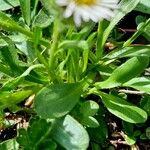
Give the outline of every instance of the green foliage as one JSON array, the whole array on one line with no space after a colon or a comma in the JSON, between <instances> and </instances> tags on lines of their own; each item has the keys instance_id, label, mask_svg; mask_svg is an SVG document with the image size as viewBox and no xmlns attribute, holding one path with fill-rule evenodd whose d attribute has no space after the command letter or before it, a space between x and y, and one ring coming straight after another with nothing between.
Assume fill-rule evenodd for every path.
<instances>
[{"instance_id":1,"label":"green foliage","mask_svg":"<svg viewBox=\"0 0 150 150\"><path fill-rule=\"evenodd\" d=\"M4 11L15 7L18 6L19 6L19 0L12 0L14 1L10 0L5 1L7 0L0 0L0 10Z\"/></svg>"},{"instance_id":2,"label":"green foliage","mask_svg":"<svg viewBox=\"0 0 150 150\"><path fill-rule=\"evenodd\" d=\"M134 57L130 59L120 66L118 67L114 70L109 78L103 82L97 83L95 84L97 88L110 88L118 86L120 86L124 83L137 76L144 71L144 69L148 66L149 60L149 58L147 57Z\"/></svg>"},{"instance_id":3,"label":"green foliage","mask_svg":"<svg viewBox=\"0 0 150 150\"><path fill-rule=\"evenodd\" d=\"M113 114L125 121L132 123L141 123L146 121L147 119L147 113L141 109L125 101L125 100L113 95L109 95L102 92L97 92L99 93L95 93L100 96L101 96L102 100L102 101L109 111ZM133 115L130 115L131 114Z\"/></svg>"},{"instance_id":4,"label":"green foliage","mask_svg":"<svg viewBox=\"0 0 150 150\"><path fill-rule=\"evenodd\" d=\"M144 124L149 118L150 114L150 88L149 67L150 47L149 43L150 29L150 19L148 18L150 3L145 0L121 0L114 16L111 21L102 20L97 24L90 21L84 24L80 27L76 27L72 22L72 18L66 19L62 18L63 9L58 6L54 0L13 0L0 0L0 27L1 31L0 38L0 121L0 128L4 123L6 110L11 113L24 114L27 116L26 121L30 120L29 125L25 128L17 129L18 134L10 140L4 141L0 144L0 150L17 150L20 148L26 150L38 150L42 149L47 150L63 149L72 150L83 150L90 149L94 150L101 149L115 149L107 144L107 139L110 131L108 124L109 117L116 117L117 122L123 122L122 129L124 133L122 136L128 145L134 145L138 138L145 139L150 139L149 132L149 126L145 127ZM123 34L118 31L119 23L128 13L134 10L144 13L135 18L137 25L137 30L127 39L122 38ZM33 105L24 107L25 101L32 95L36 95L32 99ZM145 128L144 134L136 129L140 125ZM145 40L141 45L134 45L140 38ZM106 47L108 43L112 44L113 48L107 51ZM137 93L140 94L138 101L133 95ZM116 32L116 36L112 36Z\"/></svg>"},{"instance_id":5,"label":"green foliage","mask_svg":"<svg viewBox=\"0 0 150 150\"><path fill-rule=\"evenodd\" d=\"M124 84L124 86L131 87L138 90L142 91L149 94L150 92L149 85L150 79L145 77L141 77L137 78L134 78Z\"/></svg>"},{"instance_id":6,"label":"green foliage","mask_svg":"<svg viewBox=\"0 0 150 150\"><path fill-rule=\"evenodd\" d=\"M150 10L149 12L150 6L150 1L144 0L140 0L140 2L135 9L136 10L137 10L144 13L150 14Z\"/></svg>"},{"instance_id":7,"label":"green foliage","mask_svg":"<svg viewBox=\"0 0 150 150\"><path fill-rule=\"evenodd\" d=\"M81 106L79 110L79 114L80 116L79 118L81 123L86 126L91 127L98 127L99 125L98 121L93 117L98 112L99 108L99 105L95 102L90 100L85 102L81 105Z\"/></svg>"},{"instance_id":8,"label":"green foliage","mask_svg":"<svg viewBox=\"0 0 150 150\"><path fill-rule=\"evenodd\" d=\"M21 0L19 0L22 13L23 17L29 27L30 23L31 17L30 19L31 15L30 9L31 3L30 5L30 0L25 0L27 1Z\"/></svg>"},{"instance_id":9,"label":"green foliage","mask_svg":"<svg viewBox=\"0 0 150 150\"><path fill-rule=\"evenodd\" d=\"M17 141L21 147L22 147L26 150L40 150L41 148L47 150L45 149L50 149L54 150L56 148L56 144L50 139L48 137L50 133L52 126L51 128L51 123L45 122L47 121L43 119L39 119L37 118L30 121L30 126L27 130L22 128L23 129L19 129L19 134L17 138Z\"/></svg>"},{"instance_id":10,"label":"green foliage","mask_svg":"<svg viewBox=\"0 0 150 150\"><path fill-rule=\"evenodd\" d=\"M19 145L16 141L15 139L10 139L12 140L8 140L6 141L1 143L0 146L0 150L10 150L8 149L15 150L19 150Z\"/></svg>"},{"instance_id":11,"label":"green foliage","mask_svg":"<svg viewBox=\"0 0 150 150\"><path fill-rule=\"evenodd\" d=\"M87 128L87 130L89 134L91 141L96 141L94 142L93 143L93 144L98 143L103 147L105 147L106 141L108 137L108 131L109 133L108 129L107 124L105 120L104 114L104 110L103 112L101 107L100 106L99 111L95 117L99 124L99 126L95 128L91 127Z\"/></svg>"},{"instance_id":12,"label":"green foliage","mask_svg":"<svg viewBox=\"0 0 150 150\"><path fill-rule=\"evenodd\" d=\"M87 148L89 144L89 137L86 131L83 126L76 121L76 120L69 115L66 115L65 118L58 119L55 123L54 121L53 128L51 134L52 134L52 138L58 142L61 145L68 150L72 149L77 150L83 150L87 149Z\"/></svg>"},{"instance_id":13,"label":"green foliage","mask_svg":"<svg viewBox=\"0 0 150 150\"><path fill-rule=\"evenodd\" d=\"M40 91L37 94L35 98L35 109L38 115L44 118L56 118L61 117L65 115L70 112L72 108L76 105L79 100L80 96L82 92L82 84L78 83L73 83L69 84L65 83L66 84L62 83L63 84L56 84L45 87Z\"/></svg>"},{"instance_id":14,"label":"green foliage","mask_svg":"<svg viewBox=\"0 0 150 150\"><path fill-rule=\"evenodd\" d=\"M150 103L150 97L146 95L142 97L140 105L147 113L149 117L150 115L150 107L149 109Z\"/></svg>"}]
</instances>

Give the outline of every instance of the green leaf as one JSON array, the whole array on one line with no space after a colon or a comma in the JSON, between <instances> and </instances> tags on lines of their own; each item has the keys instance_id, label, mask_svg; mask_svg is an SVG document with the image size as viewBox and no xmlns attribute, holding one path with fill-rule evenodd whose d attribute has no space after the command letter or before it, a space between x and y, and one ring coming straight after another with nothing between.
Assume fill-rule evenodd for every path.
<instances>
[{"instance_id":1,"label":"green leaf","mask_svg":"<svg viewBox=\"0 0 150 150\"><path fill-rule=\"evenodd\" d=\"M143 140L148 140L148 139L145 133L144 133L140 135L140 139Z\"/></svg>"},{"instance_id":2,"label":"green leaf","mask_svg":"<svg viewBox=\"0 0 150 150\"><path fill-rule=\"evenodd\" d=\"M97 115L97 113L99 109L99 105L95 102L91 100L86 101L81 103L78 103L71 112L71 113L74 117L75 118L83 125L86 127L89 127L94 128L99 126L99 122L95 118Z\"/></svg>"},{"instance_id":3,"label":"green leaf","mask_svg":"<svg viewBox=\"0 0 150 150\"><path fill-rule=\"evenodd\" d=\"M97 88L111 88L115 87L120 86L124 83L137 76L144 71L144 69L148 66L149 62L149 58L147 57L134 57L130 59L124 63L120 66L115 69L107 80L95 84Z\"/></svg>"},{"instance_id":4,"label":"green leaf","mask_svg":"<svg viewBox=\"0 0 150 150\"><path fill-rule=\"evenodd\" d=\"M95 102L91 100L89 100L81 104L81 107L79 109L79 114L78 114L80 117L77 116L77 117L82 125L84 125L88 127L98 127L99 125L98 121L93 117L91 116L93 116L97 113L99 109L99 105Z\"/></svg>"},{"instance_id":5,"label":"green leaf","mask_svg":"<svg viewBox=\"0 0 150 150\"><path fill-rule=\"evenodd\" d=\"M17 48L18 49L24 54L27 56L27 62L30 62L28 63L35 61L36 56L35 51L33 45L33 44L25 35L18 33L19 34L11 35L9 37L14 43Z\"/></svg>"},{"instance_id":6,"label":"green leaf","mask_svg":"<svg viewBox=\"0 0 150 150\"><path fill-rule=\"evenodd\" d=\"M1 143L0 144L0 150L19 150L19 145L16 141L15 139L11 139L6 141L5 141Z\"/></svg>"},{"instance_id":7,"label":"green leaf","mask_svg":"<svg viewBox=\"0 0 150 150\"><path fill-rule=\"evenodd\" d=\"M140 0L139 4L136 6L135 10L139 11L143 13L150 14L150 10L149 12L150 8L150 1L146 0Z\"/></svg>"},{"instance_id":8,"label":"green leaf","mask_svg":"<svg viewBox=\"0 0 150 150\"><path fill-rule=\"evenodd\" d=\"M19 6L19 0L0 0L0 10L4 11L10 9L12 9L14 7Z\"/></svg>"},{"instance_id":9,"label":"green leaf","mask_svg":"<svg viewBox=\"0 0 150 150\"><path fill-rule=\"evenodd\" d=\"M131 136L125 135L124 138L128 145L134 145L136 142L136 138L133 136Z\"/></svg>"},{"instance_id":10,"label":"green leaf","mask_svg":"<svg viewBox=\"0 0 150 150\"><path fill-rule=\"evenodd\" d=\"M17 104L24 100L25 100L25 98L29 97L32 93L33 95L33 91L31 90L21 90L23 91L18 91L13 93L9 92L1 92L0 95L0 109L4 109L9 107L13 107L12 106ZM10 100L11 98L11 102Z\"/></svg>"},{"instance_id":11,"label":"green leaf","mask_svg":"<svg viewBox=\"0 0 150 150\"><path fill-rule=\"evenodd\" d=\"M146 111L149 117L150 115L150 96L148 95L144 95L141 100L140 103L140 107Z\"/></svg>"},{"instance_id":12,"label":"green leaf","mask_svg":"<svg viewBox=\"0 0 150 150\"><path fill-rule=\"evenodd\" d=\"M150 78L142 77L138 77L140 78L134 78L123 84L123 86L130 87L131 87L140 91L141 91L145 92L149 94L150 92Z\"/></svg>"},{"instance_id":13,"label":"green leaf","mask_svg":"<svg viewBox=\"0 0 150 150\"><path fill-rule=\"evenodd\" d=\"M31 38L32 40L33 34L33 33L26 29L25 29L19 25L18 24L18 23L13 20L4 13L0 11L0 26L3 30L10 31L19 32ZM43 46L49 47L50 45L49 41L42 38L41 38L39 42L41 43L39 44L45 45Z\"/></svg>"},{"instance_id":14,"label":"green leaf","mask_svg":"<svg viewBox=\"0 0 150 150\"><path fill-rule=\"evenodd\" d=\"M145 29L143 35L150 43L150 22L149 24Z\"/></svg>"},{"instance_id":15,"label":"green leaf","mask_svg":"<svg viewBox=\"0 0 150 150\"><path fill-rule=\"evenodd\" d=\"M26 77L29 76L30 81L34 82L33 81L33 76L30 76L30 73L33 69L38 68L43 68L43 65L39 64L34 65L30 66L27 70L24 71L26 72L24 72L19 76L15 78L8 80L2 85L1 90L1 91L5 91L14 90L12 89L17 88L18 85L21 84ZM40 76L38 76L38 79L40 79Z\"/></svg>"},{"instance_id":16,"label":"green leaf","mask_svg":"<svg viewBox=\"0 0 150 150\"><path fill-rule=\"evenodd\" d=\"M4 13L0 11L0 27L5 30L9 31L13 31L20 32L28 36L32 37L32 32L30 32L22 27L18 25L18 23L13 20Z\"/></svg>"},{"instance_id":17,"label":"green leaf","mask_svg":"<svg viewBox=\"0 0 150 150\"><path fill-rule=\"evenodd\" d=\"M9 45L8 47L6 46L5 46L1 48L0 49L0 53L3 58L3 63L7 64L10 68L11 70L12 75L15 76L20 74L21 68L19 66L19 60L17 54L17 48L16 50L14 43L13 45L12 41L10 42L9 43L7 38L7 41Z\"/></svg>"},{"instance_id":18,"label":"green leaf","mask_svg":"<svg viewBox=\"0 0 150 150\"><path fill-rule=\"evenodd\" d=\"M136 140L135 136L134 135L134 124L133 124L123 121L123 129L125 133L124 135L123 133L123 136L125 140L128 144L128 145L132 145L135 144Z\"/></svg>"},{"instance_id":19,"label":"green leaf","mask_svg":"<svg viewBox=\"0 0 150 150\"><path fill-rule=\"evenodd\" d=\"M31 15L30 6L30 0L19 0L22 13L23 17L29 27L30 24Z\"/></svg>"},{"instance_id":20,"label":"green leaf","mask_svg":"<svg viewBox=\"0 0 150 150\"><path fill-rule=\"evenodd\" d=\"M57 118L63 116L71 111L72 109L77 103L79 99L82 92L82 83L74 83L70 84L64 83L60 83L62 84L56 84L45 87L36 95L34 105L35 103L35 109L38 115L44 118Z\"/></svg>"},{"instance_id":21,"label":"green leaf","mask_svg":"<svg viewBox=\"0 0 150 150\"><path fill-rule=\"evenodd\" d=\"M19 129L19 134L17 138L17 141L22 148L26 150L31 150L40 149L44 144L45 149L46 149L50 148L48 149L54 150L56 148L56 144L49 138L47 137L50 135L51 127L51 123L49 123L45 120L44 119L40 119L36 118L37 119L32 119L30 122L30 124L28 128L27 129L27 130L23 128ZM45 145L46 144L48 145Z\"/></svg>"},{"instance_id":22,"label":"green leaf","mask_svg":"<svg viewBox=\"0 0 150 150\"><path fill-rule=\"evenodd\" d=\"M132 124L128 122L122 121L123 131L129 136L133 136L134 134L134 124Z\"/></svg>"},{"instance_id":23,"label":"green leaf","mask_svg":"<svg viewBox=\"0 0 150 150\"><path fill-rule=\"evenodd\" d=\"M80 109L80 113L81 113L86 116L94 116L97 112L99 108L99 105L95 102L91 100L89 100L85 102L81 105Z\"/></svg>"},{"instance_id":24,"label":"green leaf","mask_svg":"<svg viewBox=\"0 0 150 150\"><path fill-rule=\"evenodd\" d=\"M69 150L86 150L88 148L89 142L89 137L86 131L81 124L80 124L73 118L69 115L68 115L64 118L58 119L54 124L52 129L51 134L54 140L56 141L66 149Z\"/></svg>"},{"instance_id":25,"label":"green leaf","mask_svg":"<svg viewBox=\"0 0 150 150\"><path fill-rule=\"evenodd\" d=\"M105 36L105 30L108 26L108 21L104 20L103 20L101 21L100 21L98 25L98 29L97 33L98 33L97 37L96 48L96 55L97 59L100 59L102 57L103 51L103 45L104 47L103 43L104 45L103 40L103 38L101 38Z\"/></svg>"},{"instance_id":26,"label":"green leaf","mask_svg":"<svg viewBox=\"0 0 150 150\"><path fill-rule=\"evenodd\" d=\"M149 126L146 130L146 135L148 138L149 140L150 138L150 128Z\"/></svg>"},{"instance_id":27,"label":"green leaf","mask_svg":"<svg viewBox=\"0 0 150 150\"><path fill-rule=\"evenodd\" d=\"M102 150L99 144L95 143L96 142L91 142L91 149L94 150Z\"/></svg>"},{"instance_id":28,"label":"green leaf","mask_svg":"<svg viewBox=\"0 0 150 150\"><path fill-rule=\"evenodd\" d=\"M87 117L82 118L80 122L81 124L87 127L95 128L99 127L99 123L94 117L90 116L85 116Z\"/></svg>"},{"instance_id":29,"label":"green leaf","mask_svg":"<svg viewBox=\"0 0 150 150\"><path fill-rule=\"evenodd\" d=\"M103 92L98 91L97 93L94 93L98 95L102 98L102 101L108 110L113 114L118 117L127 122L134 123L142 123L146 121L147 119L147 113L143 110L142 109L135 106L123 99L119 97L112 95L103 93Z\"/></svg>"},{"instance_id":30,"label":"green leaf","mask_svg":"<svg viewBox=\"0 0 150 150\"><path fill-rule=\"evenodd\" d=\"M48 13L45 9L41 9L35 18L34 23L33 21L33 26L37 26L43 28L45 28L49 26L54 20L54 19L51 15L50 17Z\"/></svg>"},{"instance_id":31,"label":"green leaf","mask_svg":"<svg viewBox=\"0 0 150 150\"><path fill-rule=\"evenodd\" d=\"M106 121L105 121L103 116L101 116L105 113L101 114L102 115L98 114L96 117L97 121L98 119L99 127L95 128L87 128L87 130L89 134L91 141L95 141L97 143L101 143L99 144L103 145L108 137L108 130Z\"/></svg>"},{"instance_id":32,"label":"green leaf","mask_svg":"<svg viewBox=\"0 0 150 150\"><path fill-rule=\"evenodd\" d=\"M143 46L138 46L126 47L121 49L117 49L117 50L111 52L104 57L104 59L114 59L126 57L142 56L150 56L150 47L149 45L145 45Z\"/></svg>"}]
</instances>

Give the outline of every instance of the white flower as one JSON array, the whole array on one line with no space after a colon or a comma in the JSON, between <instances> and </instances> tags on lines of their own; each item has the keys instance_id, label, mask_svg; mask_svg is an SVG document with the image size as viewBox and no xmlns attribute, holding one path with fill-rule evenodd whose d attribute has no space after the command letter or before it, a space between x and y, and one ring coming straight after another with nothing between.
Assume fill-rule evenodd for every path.
<instances>
[{"instance_id":1,"label":"white flower","mask_svg":"<svg viewBox=\"0 0 150 150\"><path fill-rule=\"evenodd\" d=\"M73 15L74 21L77 26L80 26L82 20L86 22L88 22L90 20L97 22L103 19L105 19L110 20L114 15L114 11L117 7L118 9L118 1L120 0L56 0L56 3L60 6L65 6L66 8L65 12L64 13L64 17L67 18Z\"/></svg>"}]
</instances>

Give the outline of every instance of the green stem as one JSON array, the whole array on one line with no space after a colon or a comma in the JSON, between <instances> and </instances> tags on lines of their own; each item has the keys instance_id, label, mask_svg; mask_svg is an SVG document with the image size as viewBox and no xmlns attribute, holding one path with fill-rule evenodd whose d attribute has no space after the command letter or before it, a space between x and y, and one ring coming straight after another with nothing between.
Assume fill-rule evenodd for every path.
<instances>
[{"instance_id":1,"label":"green stem","mask_svg":"<svg viewBox=\"0 0 150 150\"><path fill-rule=\"evenodd\" d=\"M29 30L24 29L21 27L17 29L17 32L19 32L29 37L31 40L32 41L34 34L33 36L33 32L27 31ZM40 38L39 43L44 46L46 47L50 47L51 43L47 40L43 38Z\"/></svg>"},{"instance_id":2,"label":"green stem","mask_svg":"<svg viewBox=\"0 0 150 150\"><path fill-rule=\"evenodd\" d=\"M102 57L104 49L104 45L105 43L103 41L104 33L105 29L108 25L108 22L105 20L103 20L99 22L98 27L98 32L97 30L98 33L97 38L96 53L97 60L98 60Z\"/></svg>"},{"instance_id":3,"label":"green stem","mask_svg":"<svg viewBox=\"0 0 150 150\"><path fill-rule=\"evenodd\" d=\"M57 18L54 23L53 32L52 39L52 43L51 48L49 54L50 54L49 59L49 70L51 78L54 80L55 77L56 79L56 76L54 72L55 64L55 54L58 47L58 43L59 31L59 21Z\"/></svg>"},{"instance_id":4,"label":"green stem","mask_svg":"<svg viewBox=\"0 0 150 150\"><path fill-rule=\"evenodd\" d=\"M44 64L47 69L49 68L48 64L45 58L40 51L38 46L39 44L39 42L42 36L42 29L39 27L35 27L34 30L33 35L34 49L34 50L39 61Z\"/></svg>"}]
</instances>

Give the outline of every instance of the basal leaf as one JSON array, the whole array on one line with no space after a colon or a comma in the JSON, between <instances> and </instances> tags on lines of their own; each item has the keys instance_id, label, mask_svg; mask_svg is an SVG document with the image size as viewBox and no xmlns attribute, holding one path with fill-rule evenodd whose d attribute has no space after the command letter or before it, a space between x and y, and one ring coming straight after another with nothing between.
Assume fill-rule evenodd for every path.
<instances>
[{"instance_id":1,"label":"basal leaf","mask_svg":"<svg viewBox=\"0 0 150 150\"><path fill-rule=\"evenodd\" d=\"M17 54L17 48L16 50L15 45L11 46L10 42L8 47L6 46L0 48L0 53L3 58L3 63L6 63L4 64L10 67L8 68L10 68L13 75L14 76L19 75L21 72L21 68L19 66L19 60Z\"/></svg>"},{"instance_id":2,"label":"basal leaf","mask_svg":"<svg viewBox=\"0 0 150 150\"><path fill-rule=\"evenodd\" d=\"M77 103L79 99L82 92L82 84L80 83L74 83L70 84L64 83L60 83L62 84L56 84L45 87L36 95L34 105L35 103L35 109L38 115L44 118L55 118L60 117L68 113Z\"/></svg>"},{"instance_id":3,"label":"basal leaf","mask_svg":"<svg viewBox=\"0 0 150 150\"><path fill-rule=\"evenodd\" d=\"M30 8L30 0L19 0L22 13L24 19L29 26L30 24L31 15Z\"/></svg>"},{"instance_id":4,"label":"basal leaf","mask_svg":"<svg viewBox=\"0 0 150 150\"><path fill-rule=\"evenodd\" d=\"M124 138L128 145L134 145L136 142L136 138L133 136L129 136L125 135Z\"/></svg>"},{"instance_id":5,"label":"basal leaf","mask_svg":"<svg viewBox=\"0 0 150 150\"><path fill-rule=\"evenodd\" d=\"M135 10L140 11L140 12L150 14L150 1L148 0L140 0L140 3L136 6Z\"/></svg>"},{"instance_id":6,"label":"basal leaf","mask_svg":"<svg viewBox=\"0 0 150 150\"><path fill-rule=\"evenodd\" d=\"M147 112L148 116L150 116L150 96L148 95L144 95L141 100L140 103L140 107Z\"/></svg>"},{"instance_id":7,"label":"basal leaf","mask_svg":"<svg viewBox=\"0 0 150 150\"><path fill-rule=\"evenodd\" d=\"M15 139L11 139L6 141L5 141L1 143L0 144L0 150L19 150L19 145L16 141Z\"/></svg>"},{"instance_id":8,"label":"basal leaf","mask_svg":"<svg viewBox=\"0 0 150 150\"><path fill-rule=\"evenodd\" d=\"M19 6L19 0L0 0L0 10L4 11L10 9L12 9L14 7Z\"/></svg>"},{"instance_id":9,"label":"basal leaf","mask_svg":"<svg viewBox=\"0 0 150 150\"><path fill-rule=\"evenodd\" d=\"M0 27L5 30L9 31L13 31L20 32L31 37L32 37L32 33L27 30L26 31L23 27L19 26L19 24L13 20L4 13L0 11Z\"/></svg>"},{"instance_id":10,"label":"basal leaf","mask_svg":"<svg viewBox=\"0 0 150 150\"><path fill-rule=\"evenodd\" d=\"M91 141L95 141L97 143L101 143L103 145L108 137L108 133L107 122L103 119L105 118L99 115L97 116L96 117L97 121L98 119L99 126L95 128L87 128L87 130L90 136Z\"/></svg>"},{"instance_id":11,"label":"basal leaf","mask_svg":"<svg viewBox=\"0 0 150 150\"><path fill-rule=\"evenodd\" d=\"M97 113L99 109L99 106L95 101L89 100L87 101L82 104L81 105L80 109L80 113L83 113L83 115L88 116L93 116Z\"/></svg>"},{"instance_id":12,"label":"basal leaf","mask_svg":"<svg viewBox=\"0 0 150 150\"><path fill-rule=\"evenodd\" d=\"M138 77L140 78L134 78L127 82L122 85L124 86L131 87L140 91L142 91L149 94L150 92L150 78L142 77Z\"/></svg>"},{"instance_id":13,"label":"basal leaf","mask_svg":"<svg viewBox=\"0 0 150 150\"><path fill-rule=\"evenodd\" d=\"M147 119L147 113L143 110L142 109L137 107L123 99L119 97L113 95L107 94L104 93L99 91L99 92L95 93L98 95L102 98L102 101L108 110L109 111L116 116L127 122L134 123L142 123L146 121Z\"/></svg>"},{"instance_id":14,"label":"basal leaf","mask_svg":"<svg viewBox=\"0 0 150 150\"><path fill-rule=\"evenodd\" d=\"M1 91L7 91L12 90L18 86L20 84L21 84L26 77L29 76L30 78L29 78L32 83L33 81L33 75L31 79L30 72L34 69L37 68L41 68L44 66L40 64L35 64L37 65L33 65L31 66L26 70L19 76L15 78L9 80L4 83L1 88ZM41 77L37 75L36 78L37 76L39 80L40 78Z\"/></svg>"},{"instance_id":15,"label":"basal leaf","mask_svg":"<svg viewBox=\"0 0 150 150\"><path fill-rule=\"evenodd\" d=\"M95 128L99 127L99 123L95 118L91 116L89 116L82 118L82 120L80 122L81 124L87 127Z\"/></svg>"},{"instance_id":16,"label":"basal leaf","mask_svg":"<svg viewBox=\"0 0 150 150\"><path fill-rule=\"evenodd\" d=\"M86 150L88 148L89 142L89 137L86 131L81 124L80 124L73 118L69 115L68 115L64 118L63 118L56 120L55 124L54 124L52 129L51 134L54 140L55 140L66 149L69 150Z\"/></svg>"},{"instance_id":17,"label":"basal leaf","mask_svg":"<svg viewBox=\"0 0 150 150\"><path fill-rule=\"evenodd\" d=\"M149 45L146 45L142 46L137 46L127 47L120 49L116 49L118 50L113 51L104 57L104 59L114 59L126 57L142 56L149 56L150 54L150 47Z\"/></svg>"},{"instance_id":18,"label":"basal leaf","mask_svg":"<svg viewBox=\"0 0 150 150\"><path fill-rule=\"evenodd\" d=\"M33 21L33 26L37 26L43 28L45 28L49 26L54 20L54 19L51 15L51 18L48 13L45 9L41 9L35 18L34 23Z\"/></svg>"},{"instance_id":19,"label":"basal leaf","mask_svg":"<svg viewBox=\"0 0 150 150\"><path fill-rule=\"evenodd\" d=\"M32 39L33 35L33 33L26 29L22 27L16 22L9 17L4 13L0 11L0 27L4 30L8 31L19 32L27 36L31 39ZM51 46L50 45L49 41L42 38L41 38L39 42L41 43L39 44L45 45L47 47Z\"/></svg>"},{"instance_id":20,"label":"basal leaf","mask_svg":"<svg viewBox=\"0 0 150 150\"><path fill-rule=\"evenodd\" d=\"M28 150L37 150L41 148L43 149L45 146L45 150L46 149L50 148L48 149L54 150L56 148L56 144L49 138L47 137L50 135L51 127L51 123L46 122L46 120L42 119L35 118L37 119L32 119L30 122L30 126L26 129L28 130L21 128L20 130L19 128L19 133L17 139L17 141L23 149ZM46 144L48 145L45 145Z\"/></svg>"},{"instance_id":21,"label":"basal leaf","mask_svg":"<svg viewBox=\"0 0 150 150\"><path fill-rule=\"evenodd\" d=\"M120 66L115 69L107 80L95 84L97 88L111 88L115 87L120 86L124 83L128 81L137 76L144 71L144 69L148 66L149 62L149 58L147 57L134 57L130 59L124 63Z\"/></svg>"},{"instance_id":22,"label":"basal leaf","mask_svg":"<svg viewBox=\"0 0 150 150\"><path fill-rule=\"evenodd\" d=\"M6 108L8 108L21 102L31 95L32 93L33 95L33 91L31 90L21 90L23 91L18 91L13 93L9 92L1 92L0 95L0 109L2 110Z\"/></svg>"}]
</instances>

